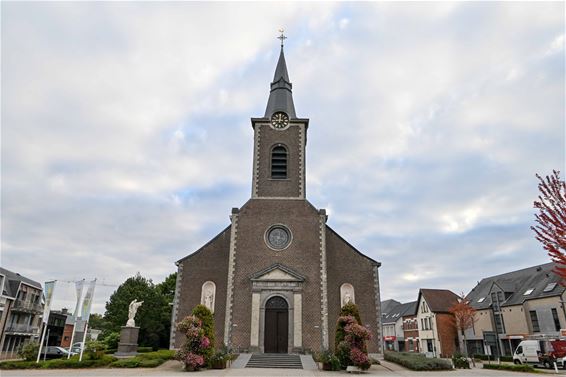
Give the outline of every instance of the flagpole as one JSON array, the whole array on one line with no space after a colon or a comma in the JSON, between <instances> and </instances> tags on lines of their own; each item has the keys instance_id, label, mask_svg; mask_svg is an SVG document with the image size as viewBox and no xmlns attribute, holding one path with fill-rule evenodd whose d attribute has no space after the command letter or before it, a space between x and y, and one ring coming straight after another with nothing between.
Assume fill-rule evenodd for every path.
<instances>
[{"instance_id":1,"label":"flagpole","mask_svg":"<svg viewBox=\"0 0 566 377\"><path fill-rule=\"evenodd\" d=\"M68 355L67 359L69 359L71 355L71 352L73 344L75 333L76 328L77 324L76 317L74 322L72 334L70 343Z\"/></svg>"},{"instance_id":2,"label":"flagpole","mask_svg":"<svg viewBox=\"0 0 566 377\"><path fill-rule=\"evenodd\" d=\"M84 350L85 346L86 337L88 328L88 320L85 325L85 327L82 344L81 345L81 349L80 353L79 362L83 361L82 360Z\"/></svg>"},{"instance_id":3,"label":"flagpole","mask_svg":"<svg viewBox=\"0 0 566 377\"><path fill-rule=\"evenodd\" d=\"M39 363L43 346L43 343L44 341L47 328L47 322L45 322L43 328L41 340L40 345L40 347L37 358L36 363Z\"/></svg>"},{"instance_id":4,"label":"flagpole","mask_svg":"<svg viewBox=\"0 0 566 377\"><path fill-rule=\"evenodd\" d=\"M54 280L49 282L45 282L44 287L44 295L45 299L44 310L42 321L44 325L43 331L41 339L40 347L37 358L36 363L39 363L41 353L43 346L43 342L45 338L45 334L47 329L50 312L51 303L55 286L56 280Z\"/></svg>"}]
</instances>

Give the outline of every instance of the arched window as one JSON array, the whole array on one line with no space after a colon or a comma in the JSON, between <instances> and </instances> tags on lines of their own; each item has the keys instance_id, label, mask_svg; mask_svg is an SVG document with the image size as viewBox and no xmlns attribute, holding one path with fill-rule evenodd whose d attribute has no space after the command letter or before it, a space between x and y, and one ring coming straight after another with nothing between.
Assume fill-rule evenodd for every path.
<instances>
[{"instance_id":1,"label":"arched window","mask_svg":"<svg viewBox=\"0 0 566 377\"><path fill-rule=\"evenodd\" d=\"M271 158L271 179L287 179L287 149L281 145L277 145L272 149Z\"/></svg>"}]
</instances>

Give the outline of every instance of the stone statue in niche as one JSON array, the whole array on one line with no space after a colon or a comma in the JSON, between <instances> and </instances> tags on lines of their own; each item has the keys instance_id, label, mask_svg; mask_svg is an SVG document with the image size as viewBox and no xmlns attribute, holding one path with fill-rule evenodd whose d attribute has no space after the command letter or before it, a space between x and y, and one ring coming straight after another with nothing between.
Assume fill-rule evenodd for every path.
<instances>
[{"instance_id":1,"label":"stone statue in niche","mask_svg":"<svg viewBox=\"0 0 566 377\"><path fill-rule=\"evenodd\" d=\"M208 308L213 314L214 312L215 294L215 285L214 283L209 281L209 282L204 283L202 288L201 303L202 304Z\"/></svg>"},{"instance_id":2,"label":"stone statue in niche","mask_svg":"<svg viewBox=\"0 0 566 377\"><path fill-rule=\"evenodd\" d=\"M128 320L126 324L127 327L135 327L135 321L134 319L138 309L143 303L143 301L139 302L135 298L129 305L128 316Z\"/></svg>"},{"instance_id":3,"label":"stone statue in niche","mask_svg":"<svg viewBox=\"0 0 566 377\"><path fill-rule=\"evenodd\" d=\"M340 289L341 297L341 306L343 306L349 303L355 303L354 289L352 285L347 283L343 284Z\"/></svg>"}]
</instances>

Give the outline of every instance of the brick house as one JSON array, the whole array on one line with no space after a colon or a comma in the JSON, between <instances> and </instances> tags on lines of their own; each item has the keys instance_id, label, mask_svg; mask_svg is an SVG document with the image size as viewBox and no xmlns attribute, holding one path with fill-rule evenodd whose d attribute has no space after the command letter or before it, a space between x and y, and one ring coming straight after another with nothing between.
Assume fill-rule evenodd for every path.
<instances>
[{"instance_id":1,"label":"brick house","mask_svg":"<svg viewBox=\"0 0 566 377\"><path fill-rule=\"evenodd\" d=\"M441 357L449 357L453 355L457 349L458 345L458 335L454 323L453 315L449 313L449 308L453 305L458 302L459 297L449 290L433 289L420 289L418 297L417 318L420 341L420 350L428 356Z\"/></svg>"},{"instance_id":2,"label":"brick house","mask_svg":"<svg viewBox=\"0 0 566 377\"><path fill-rule=\"evenodd\" d=\"M404 337L404 352L420 352L419 343L418 318L417 317L418 301L407 303L407 307L402 316L402 326Z\"/></svg>"},{"instance_id":3,"label":"brick house","mask_svg":"<svg viewBox=\"0 0 566 377\"><path fill-rule=\"evenodd\" d=\"M178 348L184 339L175 330L175 323L191 313L192 307L202 303L214 312L217 343L224 343L239 351L274 353L289 353L315 351L332 348L336 323L341 306L350 301L358 305L362 321L373 332L373 339L368 346L369 353L381 353L381 324L378 262L363 254L327 225L326 210L315 208L306 198L306 145L309 120L296 115L284 53L281 49L264 116L251 119L254 144L251 198L240 208L232 208L229 225L200 249L176 262L178 270L172 319L171 348Z\"/></svg>"},{"instance_id":4,"label":"brick house","mask_svg":"<svg viewBox=\"0 0 566 377\"><path fill-rule=\"evenodd\" d=\"M402 304L393 300L387 300L391 303L383 302L382 307L387 307L387 313L382 313L382 328L384 349L389 350L414 352L419 347L414 343L418 341L418 327L416 327L416 315L417 301Z\"/></svg>"}]
</instances>

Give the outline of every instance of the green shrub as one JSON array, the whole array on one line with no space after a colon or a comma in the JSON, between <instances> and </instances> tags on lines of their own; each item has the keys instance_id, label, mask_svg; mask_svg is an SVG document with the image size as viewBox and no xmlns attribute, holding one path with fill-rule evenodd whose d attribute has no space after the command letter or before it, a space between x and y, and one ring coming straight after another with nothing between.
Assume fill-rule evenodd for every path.
<instances>
[{"instance_id":1,"label":"green shrub","mask_svg":"<svg viewBox=\"0 0 566 377\"><path fill-rule=\"evenodd\" d=\"M470 369L470 366L467 357L459 353L455 353L452 357L452 361L454 365L455 368L460 369Z\"/></svg>"},{"instance_id":2,"label":"green shrub","mask_svg":"<svg viewBox=\"0 0 566 377\"><path fill-rule=\"evenodd\" d=\"M116 368L136 368L140 366L140 361L141 360L136 357L132 358L122 359L112 362L110 366Z\"/></svg>"},{"instance_id":3,"label":"green shrub","mask_svg":"<svg viewBox=\"0 0 566 377\"><path fill-rule=\"evenodd\" d=\"M39 350L40 346L39 343L35 342L29 342L25 344L17 351L18 356L22 358L27 361L32 361L36 360Z\"/></svg>"},{"instance_id":4,"label":"green shrub","mask_svg":"<svg viewBox=\"0 0 566 377\"><path fill-rule=\"evenodd\" d=\"M110 355L115 353L116 351L117 353L117 349L106 349L104 352L105 354Z\"/></svg>"},{"instance_id":5,"label":"green shrub","mask_svg":"<svg viewBox=\"0 0 566 377\"><path fill-rule=\"evenodd\" d=\"M352 363L350 359L350 354L351 350L350 345L345 341L343 341L338 344L335 355L337 358L340 364L342 369L346 369L348 365L352 365Z\"/></svg>"},{"instance_id":6,"label":"green shrub","mask_svg":"<svg viewBox=\"0 0 566 377\"><path fill-rule=\"evenodd\" d=\"M65 369L88 368L94 368L107 366L117 359L106 355L98 359L92 359L84 358L82 362L79 362L77 355L69 359L63 358L37 362L33 361L20 361L0 362L0 369Z\"/></svg>"},{"instance_id":7,"label":"green shrub","mask_svg":"<svg viewBox=\"0 0 566 377\"><path fill-rule=\"evenodd\" d=\"M396 352L386 351L384 354L384 359L398 364L412 370L422 371L452 370L452 365L448 361L436 358L427 358L422 354L414 353Z\"/></svg>"},{"instance_id":8,"label":"green shrub","mask_svg":"<svg viewBox=\"0 0 566 377\"><path fill-rule=\"evenodd\" d=\"M503 370L521 372L527 372L532 373L537 371L532 367L532 366L524 364L519 365L509 364L483 364L483 368L486 369L490 369Z\"/></svg>"},{"instance_id":9,"label":"green shrub","mask_svg":"<svg viewBox=\"0 0 566 377\"><path fill-rule=\"evenodd\" d=\"M100 341L91 341L93 340L86 342L84 353L88 356L88 358L93 360L100 359L104 356L104 354L106 347L105 343L104 343Z\"/></svg>"},{"instance_id":10,"label":"green shrub","mask_svg":"<svg viewBox=\"0 0 566 377\"><path fill-rule=\"evenodd\" d=\"M473 358L479 360L484 360L482 361L490 360L492 361L498 359L494 356L486 355L479 354L475 354L477 355L473 355ZM501 356L500 359L500 361L505 362L513 362L513 357L511 356Z\"/></svg>"},{"instance_id":11,"label":"green shrub","mask_svg":"<svg viewBox=\"0 0 566 377\"><path fill-rule=\"evenodd\" d=\"M151 347L138 347L138 348L137 352L140 353L145 353L152 352L153 350L153 348Z\"/></svg>"},{"instance_id":12,"label":"green shrub","mask_svg":"<svg viewBox=\"0 0 566 377\"><path fill-rule=\"evenodd\" d=\"M141 354L136 357L143 360L157 359L168 360L174 359L176 351L174 350L168 350L164 349L158 351L146 353Z\"/></svg>"},{"instance_id":13,"label":"green shrub","mask_svg":"<svg viewBox=\"0 0 566 377\"><path fill-rule=\"evenodd\" d=\"M158 366L164 363L166 361L162 359L147 359L145 360L140 360L140 364L139 366L143 368L153 368Z\"/></svg>"},{"instance_id":14,"label":"green shrub","mask_svg":"<svg viewBox=\"0 0 566 377\"><path fill-rule=\"evenodd\" d=\"M103 341L106 346L107 349L117 349L120 338L120 334L117 332L111 332L106 335L102 341Z\"/></svg>"},{"instance_id":15,"label":"green shrub","mask_svg":"<svg viewBox=\"0 0 566 377\"><path fill-rule=\"evenodd\" d=\"M39 368L40 364L38 364L34 361L3 361L5 362L0 362L0 370L4 370L25 369L34 369Z\"/></svg>"}]
</instances>

